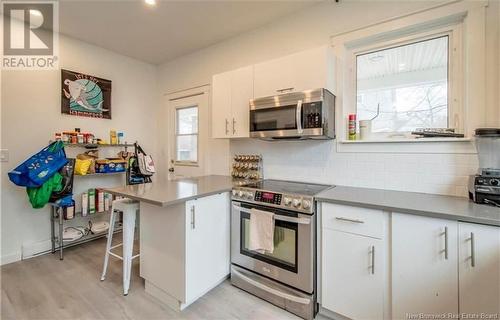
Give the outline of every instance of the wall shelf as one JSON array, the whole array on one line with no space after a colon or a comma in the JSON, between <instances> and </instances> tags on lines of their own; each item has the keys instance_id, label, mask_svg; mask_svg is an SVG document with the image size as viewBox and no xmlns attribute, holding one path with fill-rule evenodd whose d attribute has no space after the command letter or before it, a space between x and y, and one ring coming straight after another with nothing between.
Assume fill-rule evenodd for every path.
<instances>
[{"instance_id":1,"label":"wall shelf","mask_svg":"<svg viewBox=\"0 0 500 320\"><path fill-rule=\"evenodd\" d=\"M118 144L97 144L79 143L64 143L64 146L67 147L77 147L90 149L94 149L102 147L134 147L134 144L132 143Z\"/></svg>"},{"instance_id":2,"label":"wall shelf","mask_svg":"<svg viewBox=\"0 0 500 320\"><path fill-rule=\"evenodd\" d=\"M84 175L80 175L74 174L74 177L84 177L91 176L89 177L104 176L115 176L119 175L124 174L127 172L125 171L120 171L122 172L118 172L102 173L88 173Z\"/></svg>"}]
</instances>

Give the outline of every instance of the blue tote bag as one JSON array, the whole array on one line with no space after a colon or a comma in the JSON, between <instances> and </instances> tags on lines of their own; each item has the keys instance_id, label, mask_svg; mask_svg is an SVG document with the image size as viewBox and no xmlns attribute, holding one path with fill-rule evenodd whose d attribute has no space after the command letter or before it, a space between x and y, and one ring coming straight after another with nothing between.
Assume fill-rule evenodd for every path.
<instances>
[{"instance_id":1,"label":"blue tote bag","mask_svg":"<svg viewBox=\"0 0 500 320\"><path fill-rule=\"evenodd\" d=\"M25 161L13 170L8 173L9 179L15 184L19 186L36 188L41 186L45 182L55 173L61 169L68 161L66 158L64 147L64 143L60 141L57 141L46 147Z\"/></svg>"}]
</instances>

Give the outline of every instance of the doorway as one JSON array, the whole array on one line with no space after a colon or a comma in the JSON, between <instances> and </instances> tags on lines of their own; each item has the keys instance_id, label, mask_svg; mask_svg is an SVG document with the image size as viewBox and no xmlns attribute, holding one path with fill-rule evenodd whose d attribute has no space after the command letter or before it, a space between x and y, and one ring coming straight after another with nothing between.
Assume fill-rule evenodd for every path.
<instances>
[{"instance_id":1,"label":"doorway","mask_svg":"<svg viewBox=\"0 0 500 320\"><path fill-rule=\"evenodd\" d=\"M168 178L171 180L175 179L200 176L206 174L206 150L208 139L209 96L209 86L204 86L174 93L167 95L166 99L168 126L167 132L168 140Z\"/></svg>"}]
</instances>

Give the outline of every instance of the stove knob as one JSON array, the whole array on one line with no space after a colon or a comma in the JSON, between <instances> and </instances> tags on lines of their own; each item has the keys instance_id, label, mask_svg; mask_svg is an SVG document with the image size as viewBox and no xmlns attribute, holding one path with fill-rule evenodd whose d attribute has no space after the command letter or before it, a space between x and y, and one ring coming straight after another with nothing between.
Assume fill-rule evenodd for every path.
<instances>
[{"instance_id":1,"label":"stove knob","mask_svg":"<svg viewBox=\"0 0 500 320\"><path fill-rule=\"evenodd\" d=\"M309 209L311 206L311 202L308 200L303 200L302 205L304 209Z\"/></svg>"},{"instance_id":2,"label":"stove knob","mask_svg":"<svg viewBox=\"0 0 500 320\"><path fill-rule=\"evenodd\" d=\"M239 198L240 197L243 197L244 194L242 190L241 189L238 193Z\"/></svg>"},{"instance_id":3,"label":"stove knob","mask_svg":"<svg viewBox=\"0 0 500 320\"><path fill-rule=\"evenodd\" d=\"M300 207L301 203L300 199L293 199L292 202L293 207L297 208Z\"/></svg>"},{"instance_id":4,"label":"stove knob","mask_svg":"<svg viewBox=\"0 0 500 320\"><path fill-rule=\"evenodd\" d=\"M235 196L237 195L237 190L232 190L232 195Z\"/></svg>"},{"instance_id":5,"label":"stove knob","mask_svg":"<svg viewBox=\"0 0 500 320\"><path fill-rule=\"evenodd\" d=\"M252 199L253 198L253 194L250 192L246 192L246 198L248 199Z\"/></svg>"},{"instance_id":6,"label":"stove knob","mask_svg":"<svg viewBox=\"0 0 500 320\"><path fill-rule=\"evenodd\" d=\"M292 199L288 197L285 197L284 199L284 203L286 206L290 206L292 201Z\"/></svg>"},{"instance_id":7,"label":"stove knob","mask_svg":"<svg viewBox=\"0 0 500 320\"><path fill-rule=\"evenodd\" d=\"M499 180L495 179L491 179L493 180L490 180L490 184L493 186L498 186L499 184Z\"/></svg>"}]
</instances>

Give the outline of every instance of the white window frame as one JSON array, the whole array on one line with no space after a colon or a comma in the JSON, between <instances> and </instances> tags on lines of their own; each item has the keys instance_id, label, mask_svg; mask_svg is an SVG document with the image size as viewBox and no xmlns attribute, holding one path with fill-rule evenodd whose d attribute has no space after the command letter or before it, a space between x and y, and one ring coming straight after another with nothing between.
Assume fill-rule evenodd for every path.
<instances>
[{"instance_id":1,"label":"white window frame","mask_svg":"<svg viewBox=\"0 0 500 320\"><path fill-rule=\"evenodd\" d=\"M448 127L456 128L460 132L464 132L463 87L463 61L462 57L463 47L463 41L462 24L457 23L453 25L429 30L408 35L400 36L395 35L392 39L388 40L378 41L365 45L358 45L348 51L346 63L350 70L348 81L350 82L350 89L344 93L353 95L351 102L355 105L347 106L347 108L357 114L357 57L364 54L406 45L445 36L448 36L448 77L447 81ZM372 137L376 140L390 139L395 136L406 140L411 138L410 132L385 132L383 133L372 133Z\"/></svg>"},{"instance_id":2,"label":"white window frame","mask_svg":"<svg viewBox=\"0 0 500 320\"><path fill-rule=\"evenodd\" d=\"M200 110L198 105L191 105L189 106L180 106L175 108L174 132L174 144L175 162L174 160L175 165L186 166L198 166L199 162L199 128L200 130L199 121L199 114ZM178 152L177 137L180 136L197 136L197 156L196 161L178 160ZM197 126L196 133L186 134L180 134L178 129L179 115L178 111L184 109L189 109L192 108L196 108L198 116L197 121Z\"/></svg>"},{"instance_id":3,"label":"white window frame","mask_svg":"<svg viewBox=\"0 0 500 320\"><path fill-rule=\"evenodd\" d=\"M336 97L336 104L337 152L396 153L440 153L473 154L477 153L473 143L474 129L485 125L485 119L487 114L486 97L486 8L488 4L487 0L475 1L453 1L446 3L441 3L403 15L394 17L355 29L340 32L330 37L332 48L335 58L335 81L333 90ZM409 36L448 27L459 24L463 34L462 41L463 53L461 51L463 78L449 81L457 81L459 85L453 85L454 90L459 90L458 95L462 101L462 108L461 121L465 138L431 138L427 139L401 138L361 140L348 141L348 114L355 113L355 94L351 94L354 90L350 76L352 72L352 65L348 65L349 51L378 42L389 41L397 36Z\"/></svg>"}]
</instances>

